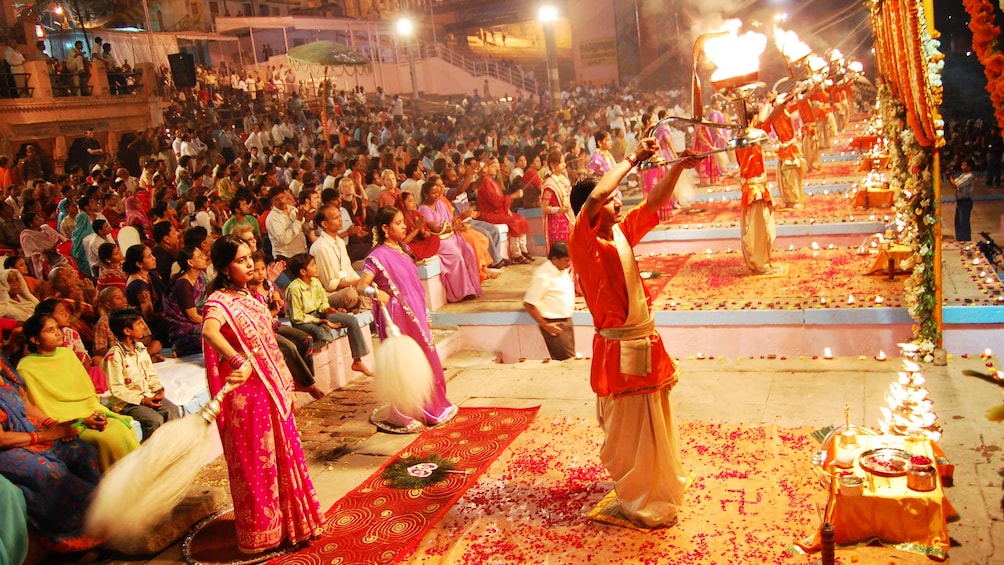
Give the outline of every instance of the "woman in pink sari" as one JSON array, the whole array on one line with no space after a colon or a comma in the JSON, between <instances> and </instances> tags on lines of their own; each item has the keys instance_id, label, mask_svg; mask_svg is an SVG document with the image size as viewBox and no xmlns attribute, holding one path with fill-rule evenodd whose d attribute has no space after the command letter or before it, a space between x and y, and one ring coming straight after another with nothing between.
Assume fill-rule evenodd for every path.
<instances>
[{"instance_id":1,"label":"woman in pink sari","mask_svg":"<svg viewBox=\"0 0 1004 565\"><path fill-rule=\"evenodd\" d=\"M378 299L385 307L391 319L404 335L411 337L422 349L432 369L434 386L431 398L421 409L422 415L419 420L407 416L396 406L391 405L387 419L374 423L382 430L399 433L416 433L425 426L434 426L447 422L457 414L457 407L446 397L446 379L433 339L427 318L425 295L414 261L402 243L407 234L403 214L395 207L384 207L376 212L374 231L376 245L365 260L364 270L357 285L358 291ZM388 332L382 309L376 306L374 314L380 338L386 339Z\"/></svg>"},{"instance_id":2,"label":"woman in pink sari","mask_svg":"<svg viewBox=\"0 0 1004 565\"><path fill-rule=\"evenodd\" d=\"M458 234L453 229L453 217L442 198L443 183L438 176L433 175L422 184L421 193L423 203L418 210L425 219L427 225L434 237L439 237L440 243L437 253L441 263L441 275L448 302L458 302L468 298L481 296L482 292L477 258L474 249Z\"/></svg>"},{"instance_id":3,"label":"woman in pink sari","mask_svg":"<svg viewBox=\"0 0 1004 565\"><path fill-rule=\"evenodd\" d=\"M237 235L227 235L216 241L210 253L217 275L211 284L202 330L206 369L210 392L215 395L227 381L239 385L224 399L217 423L229 472L239 551L254 554L280 547L283 543L298 544L318 535L326 521L310 478L293 416L293 381L274 336L271 317L266 305L250 294L247 287L254 268L250 248Z\"/></svg>"}]
</instances>

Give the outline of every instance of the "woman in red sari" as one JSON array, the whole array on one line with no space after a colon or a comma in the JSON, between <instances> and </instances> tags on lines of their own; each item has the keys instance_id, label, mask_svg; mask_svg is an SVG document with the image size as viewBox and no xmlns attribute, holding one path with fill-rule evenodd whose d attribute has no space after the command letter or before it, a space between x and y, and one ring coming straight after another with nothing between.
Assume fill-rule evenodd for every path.
<instances>
[{"instance_id":1,"label":"woman in red sari","mask_svg":"<svg viewBox=\"0 0 1004 565\"><path fill-rule=\"evenodd\" d=\"M416 261L420 261L437 255L441 241L439 237L433 235L427 225L425 217L418 210L417 199L413 193L403 191L402 195L403 213L407 233L403 243L407 245Z\"/></svg>"},{"instance_id":2,"label":"woman in red sari","mask_svg":"<svg viewBox=\"0 0 1004 565\"><path fill-rule=\"evenodd\" d=\"M310 478L293 416L293 380L273 334L270 314L265 304L250 294L247 287L254 268L250 248L237 235L227 235L216 241L210 253L217 275L211 284L202 330L207 377L211 394L215 395L227 381L238 385L224 400L217 422L228 467L239 549L243 553L253 554L277 548L285 542L297 544L318 536L326 521Z\"/></svg>"},{"instance_id":3,"label":"woman in red sari","mask_svg":"<svg viewBox=\"0 0 1004 565\"><path fill-rule=\"evenodd\" d=\"M522 189L507 195L496 179L500 169L498 158L492 158L485 163L481 179L477 188L477 201L479 212L478 220L494 224L506 224L508 228L508 238L510 258L513 263L531 263L532 259L527 248L526 237L529 230L529 224L523 215L512 212L510 208L513 199L522 197Z\"/></svg>"}]
</instances>

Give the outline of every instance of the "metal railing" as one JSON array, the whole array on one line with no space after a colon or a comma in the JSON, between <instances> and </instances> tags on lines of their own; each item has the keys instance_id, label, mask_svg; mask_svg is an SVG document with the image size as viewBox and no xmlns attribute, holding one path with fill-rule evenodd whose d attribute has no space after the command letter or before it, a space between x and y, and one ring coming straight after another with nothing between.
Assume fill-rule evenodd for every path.
<instances>
[{"instance_id":1,"label":"metal railing","mask_svg":"<svg viewBox=\"0 0 1004 565\"><path fill-rule=\"evenodd\" d=\"M493 60L477 59L465 56L449 46L439 43L432 44L422 42L415 54L419 59L438 57L451 64L460 68L476 77L489 76L508 83L521 90L533 93L537 92L537 82L535 78L531 78L513 64L503 64ZM407 60L407 55L403 55L403 60Z\"/></svg>"},{"instance_id":2,"label":"metal railing","mask_svg":"<svg viewBox=\"0 0 1004 565\"><path fill-rule=\"evenodd\" d=\"M13 98L28 98L32 97L34 88L27 85L29 84L30 73L10 73L0 75L0 98L12 99Z\"/></svg>"},{"instance_id":3,"label":"metal railing","mask_svg":"<svg viewBox=\"0 0 1004 565\"><path fill-rule=\"evenodd\" d=\"M110 91L113 96L121 95L140 94L143 92L143 85L141 81L142 75L141 71L110 71L107 73Z\"/></svg>"},{"instance_id":4,"label":"metal railing","mask_svg":"<svg viewBox=\"0 0 1004 565\"><path fill-rule=\"evenodd\" d=\"M49 74L53 97L88 96L92 94L93 87L89 83L90 74L82 73L60 72Z\"/></svg>"}]
</instances>

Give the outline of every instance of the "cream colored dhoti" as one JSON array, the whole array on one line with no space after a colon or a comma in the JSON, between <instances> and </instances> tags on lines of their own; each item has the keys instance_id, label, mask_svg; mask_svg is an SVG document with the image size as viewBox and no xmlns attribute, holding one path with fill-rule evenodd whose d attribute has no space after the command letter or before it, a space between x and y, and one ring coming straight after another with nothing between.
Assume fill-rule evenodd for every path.
<instances>
[{"instance_id":1,"label":"cream colored dhoti","mask_svg":"<svg viewBox=\"0 0 1004 565\"><path fill-rule=\"evenodd\" d=\"M762 274L768 272L771 266L772 247L776 233L772 207L762 199L751 203L742 213L740 225L741 231L741 242L744 259L747 266L754 274Z\"/></svg>"},{"instance_id":2,"label":"cream colored dhoti","mask_svg":"<svg viewBox=\"0 0 1004 565\"><path fill-rule=\"evenodd\" d=\"M805 201L803 186L803 175L805 164L803 159L800 157L796 160L779 160L777 172L778 184L781 199L786 206L804 205Z\"/></svg>"},{"instance_id":3,"label":"cream colored dhoti","mask_svg":"<svg viewBox=\"0 0 1004 565\"><path fill-rule=\"evenodd\" d=\"M621 510L626 517L638 525L649 528L674 525L679 507L683 504L687 475L679 459L676 432L671 410L670 389L667 387L653 393L627 396L615 399L611 396L597 397L597 417L606 437L600 452L601 461L613 478Z\"/></svg>"},{"instance_id":4,"label":"cream colored dhoti","mask_svg":"<svg viewBox=\"0 0 1004 565\"><path fill-rule=\"evenodd\" d=\"M802 145L802 153L807 165L807 170L812 171L817 171L821 169L821 154L816 133L812 130L803 130Z\"/></svg>"}]
</instances>

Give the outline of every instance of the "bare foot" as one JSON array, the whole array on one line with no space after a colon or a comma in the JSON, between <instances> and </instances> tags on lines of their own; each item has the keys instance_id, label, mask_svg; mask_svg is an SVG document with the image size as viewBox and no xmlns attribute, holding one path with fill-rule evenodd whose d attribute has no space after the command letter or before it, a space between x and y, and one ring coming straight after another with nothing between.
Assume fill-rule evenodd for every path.
<instances>
[{"instance_id":1,"label":"bare foot","mask_svg":"<svg viewBox=\"0 0 1004 565\"><path fill-rule=\"evenodd\" d=\"M373 374L371 370L360 360L355 360L351 366L351 369L356 372L360 372L367 376L372 376Z\"/></svg>"},{"instance_id":2,"label":"bare foot","mask_svg":"<svg viewBox=\"0 0 1004 565\"><path fill-rule=\"evenodd\" d=\"M325 394L318 386L316 383L308 387L298 387L295 389L299 392L304 392L309 393L314 400L322 399L325 395Z\"/></svg>"},{"instance_id":3,"label":"bare foot","mask_svg":"<svg viewBox=\"0 0 1004 565\"><path fill-rule=\"evenodd\" d=\"M162 362L166 360L164 356L158 353L151 356L151 361L154 363L158 363Z\"/></svg>"}]
</instances>

